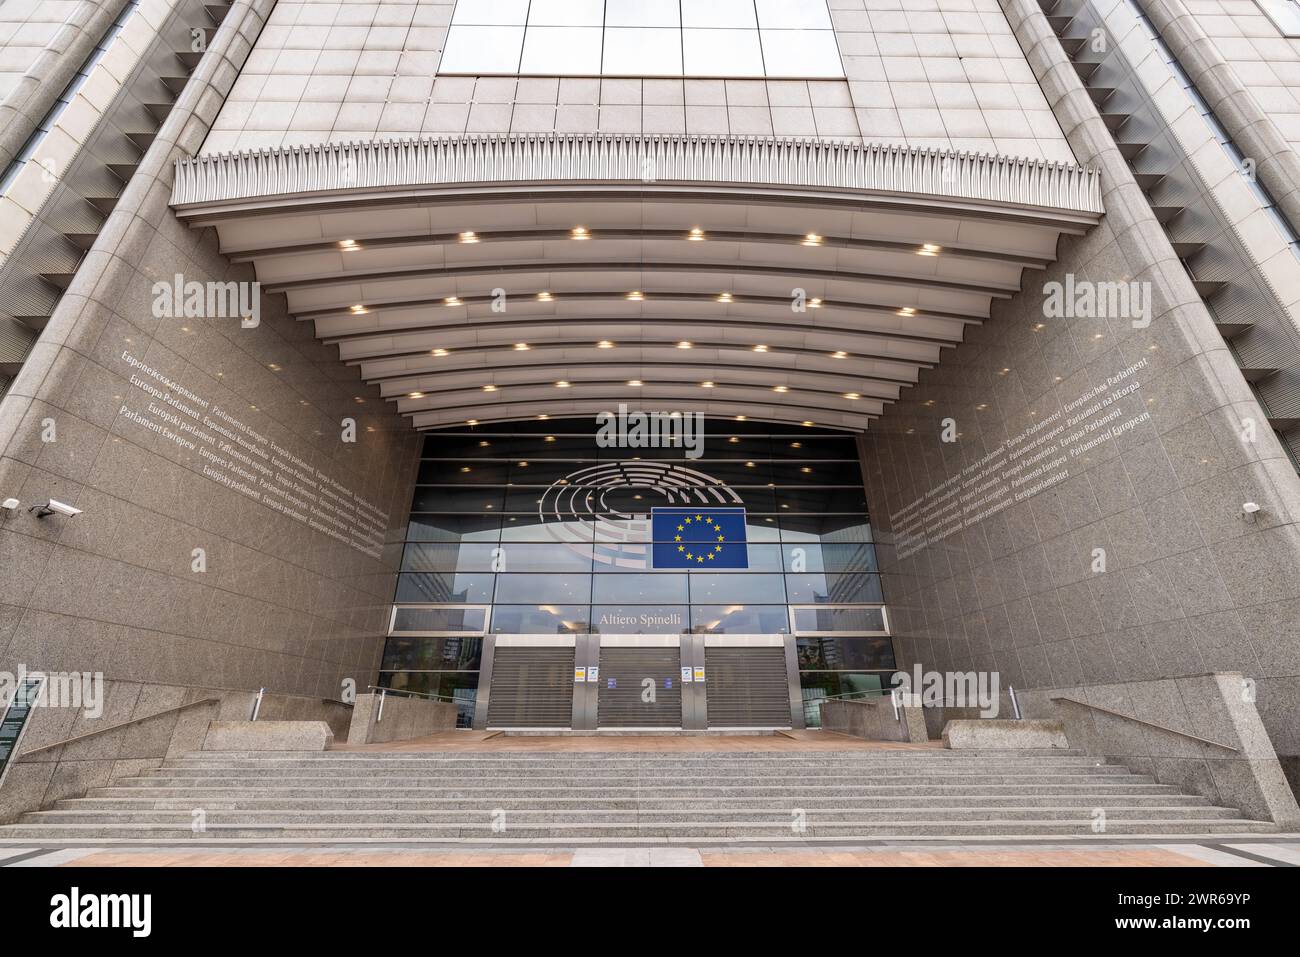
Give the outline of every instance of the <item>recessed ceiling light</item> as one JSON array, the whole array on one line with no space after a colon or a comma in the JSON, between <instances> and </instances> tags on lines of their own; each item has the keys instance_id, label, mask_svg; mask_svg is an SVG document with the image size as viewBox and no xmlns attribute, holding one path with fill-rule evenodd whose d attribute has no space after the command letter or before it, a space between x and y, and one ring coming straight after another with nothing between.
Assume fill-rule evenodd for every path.
<instances>
[{"instance_id":1,"label":"recessed ceiling light","mask_svg":"<svg viewBox=\"0 0 1300 957\"><path fill-rule=\"evenodd\" d=\"M759 344L754 346L752 351L759 353L764 353L768 352L769 347L763 344Z\"/></svg>"},{"instance_id":2,"label":"recessed ceiling light","mask_svg":"<svg viewBox=\"0 0 1300 957\"><path fill-rule=\"evenodd\" d=\"M1041 323L1037 323L1032 327L1033 331L1040 331L1045 328L1045 324L1040 322Z\"/></svg>"},{"instance_id":3,"label":"recessed ceiling light","mask_svg":"<svg viewBox=\"0 0 1300 957\"><path fill-rule=\"evenodd\" d=\"M615 343L611 341L607 340L602 340L597 343L597 348L604 349L611 349L615 347Z\"/></svg>"},{"instance_id":4,"label":"recessed ceiling light","mask_svg":"<svg viewBox=\"0 0 1300 957\"><path fill-rule=\"evenodd\" d=\"M643 301L645 297L644 293L639 290L634 290L627 293L626 299L630 301Z\"/></svg>"},{"instance_id":5,"label":"recessed ceiling light","mask_svg":"<svg viewBox=\"0 0 1300 957\"><path fill-rule=\"evenodd\" d=\"M814 421L808 420L804 420L801 424L805 427L811 427L815 425Z\"/></svg>"},{"instance_id":6,"label":"recessed ceiling light","mask_svg":"<svg viewBox=\"0 0 1300 957\"><path fill-rule=\"evenodd\" d=\"M555 383L556 387L561 388L570 388L570 383L566 380L560 380Z\"/></svg>"},{"instance_id":7,"label":"recessed ceiling light","mask_svg":"<svg viewBox=\"0 0 1300 957\"><path fill-rule=\"evenodd\" d=\"M1011 371L1009 367L1003 367L998 374L1001 375L1006 375Z\"/></svg>"},{"instance_id":8,"label":"recessed ceiling light","mask_svg":"<svg viewBox=\"0 0 1300 957\"><path fill-rule=\"evenodd\" d=\"M736 436L731 436L728 441L733 444L739 443L740 439Z\"/></svg>"},{"instance_id":9,"label":"recessed ceiling light","mask_svg":"<svg viewBox=\"0 0 1300 957\"><path fill-rule=\"evenodd\" d=\"M714 382L710 381L701 382L701 387L710 389L715 387Z\"/></svg>"},{"instance_id":10,"label":"recessed ceiling light","mask_svg":"<svg viewBox=\"0 0 1300 957\"><path fill-rule=\"evenodd\" d=\"M703 241L706 237L704 231L698 227L694 227L689 232L687 237L689 241Z\"/></svg>"},{"instance_id":11,"label":"recessed ceiling light","mask_svg":"<svg viewBox=\"0 0 1300 957\"><path fill-rule=\"evenodd\" d=\"M408 398L415 399L424 398L424 393L416 391L408 393Z\"/></svg>"},{"instance_id":12,"label":"recessed ceiling light","mask_svg":"<svg viewBox=\"0 0 1300 957\"><path fill-rule=\"evenodd\" d=\"M679 349L690 349L694 347L692 342L683 340L678 342L676 346Z\"/></svg>"},{"instance_id":13,"label":"recessed ceiling light","mask_svg":"<svg viewBox=\"0 0 1300 957\"><path fill-rule=\"evenodd\" d=\"M463 473L468 473L471 471L471 467L467 466L462 466L460 470Z\"/></svg>"},{"instance_id":14,"label":"recessed ceiling light","mask_svg":"<svg viewBox=\"0 0 1300 957\"><path fill-rule=\"evenodd\" d=\"M529 351L531 347L525 342L519 342L514 345L514 351Z\"/></svg>"},{"instance_id":15,"label":"recessed ceiling light","mask_svg":"<svg viewBox=\"0 0 1300 957\"><path fill-rule=\"evenodd\" d=\"M788 386L782 385L778 385L774 387L773 391L780 393L785 393L789 391Z\"/></svg>"},{"instance_id":16,"label":"recessed ceiling light","mask_svg":"<svg viewBox=\"0 0 1300 957\"><path fill-rule=\"evenodd\" d=\"M808 300L807 304L809 308L821 308L823 300L820 298L813 298Z\"/></svg>"},{"instance_id":17,"label":"recessed ceiling light","mask_svg":"<svg viewBox=\"0 0 1300 957\"><path fill-rule=\"evenodd\" d=\"M467 425L472 426L477 426L480 422L476 419L467 419Z\"/></svg>"},{"instance_id":18,"label":"recessed ceiling light","mask_svg":"<svg viewBox=\"0 0 1300 957\"><path fill-rule=\"evenodd\" d=\"M529 463L528 461L521 461L517 464L521 467L528 467Z\"/></svg>"},{"instance_id":19,"label":"recessed ceiling light","mask_svg":"<svg viewBox=\"0 0 1300 957\"><path fill-rule=\"evenodd\" d=\"M791 443L791 447L796 449L802 447L802 443L797 441Z\"/></svg>"},{"instance_id":20,"label":"recessed ceiling light","mask_svg":"<svg viewBox=\"0 0 1300 957\"><path fill-rule=\"evenodd\" d=\"M436 348L431 351L431 355L438 357L443 357L449 354L448 350L444 348Z\"/></svg>"},{"instance_id":21,"label":"recessed ceiling light","mask_svg":"<svg viewBox=\"0 0 1300 957\"><path fill-rule=\"evenodd\" d=\"M478 443L480 447L486 447L490 446L490 442L486 440L482 440Z\"/></svg>"},{"instance_id":22,"label":"recessed ceiling light","mask_svg":"<svg viewBox=\"0 0 1300 957\"><path fill-rule=\"evenodd\" d=\"M459 242L466 244L478 243L480 241L475 232L471 231L466 231L459 233Z\"/></svg>"},{"instance_id":23,"label":"recessed ceiling light","mask_svg":"<svg viewBox=\"0 0 1300 957\"><path fill-rule=\"evenodd\" d=\"M981 403L976 406L976 410L986 410L988 407L987 403Z\"/></svg>"},{"instance_id":24,"label":"recessed ceiling light","mask_svg":"<svg viewBox=\"0 0 1300 957\"><path fill-rule=\"evenodd\" d=\"M585 227L577 226L571 230L571 237L575 240L586 240L590 238L590 233Z\"/></svg>"},{"instance_id":25,"label":"recessed ceiling light","mask_svg":"<svg viewBox=\"0 0 1300 957\"><path fill-rule=\"evenodd\" d=\"M929 256L937 256L943 247L930 243L924 243L917 251L918 255Z\"/></svg>"},{"instance_id":26,"label":"recessed ceiling light","mask_svg":"<svg viewBox=\"0 0 1300 957\"><path fill-rule=\"evenodd\" d=\"M811 474L812 468L808 466L801 467L801 472L805 474Z\"/></svg>"},{"instance_id":27,"label":"recessed ceiling light","mask_svg":"<svg viewBox=\"0 0 1300 957\"><path fill-rule=\"evenodd\" d=\"M555 442L557 438L553 435L549 435L545 437L545 442Z\"/></svg>"},{"instance_id":28,"label":"recessed ceiling light","mask_svg":"<svg viewBox=\"0 0 1300 957\"><path fill-rule=\"evenodd\" d=\"M638 379L629 380L627 384L631 387L640 387L643 385L642 381Z\"/></svg>"},{"instance_id":29,"label":"recessed ceiling light","mask_svg":"<svg viewBox=\"0 0 1300 957\"><path fill-rule=\"evenodd\" d=\"M743 415L737 415L735 418L736 421L747 421L747 416Z\"/></svg>"},{"instance_id":30,"label":"recessed ceiling light","mask_svg":"<svg viewBox=\"0 0 1300 957\"><path fill-rule=\"evenodd\" d=\"M733 297L730 292L721 292L716 301L720 303L733 303Z\"/></svg>"},{"instance_id":31,"label":"recessed ceiling light","mask_svg":"<svg viewBox=\"0 0 1300 957\"><path fill-rule=\"evenodd\" d=\"M808 246L820 246L823 241L823 237L818 234L809 232L801 241L801 245Z\"/></svg>"},{"instance_id":32,"label":"recessed ceiling light","mask_svg":"<svg viewBox=\"0 0 1300 957\"><path fill-rule=\"evenodd\" d=\"M549 419L549 415L544 413L537 416L538 420L545 420Z\"/></svg>"},{"instance_id":33,"label":"recessed ceiling light","mask_svg":"<svg viewBox=\"0 0 1300 957\"><path fill-rule=\"evenodd\" d=\"M497 387L493 384L488 384L483 386L483 391L488 392L493 392L497 391Z\"/></svg>"},{"instance_id":34,"label":"recessed ceiling light","mask_svg":"<svg viewBox=\"0 0 1300 957\"><path fill-rule=\"evenodd\" d=\"M456 296L451 296L444 299L444 304L447 306L456 306L462 304L462 300Z\"/></svg>"},{"instance_id":35,"label":"recessed ceiling light","mask_svg":"<svg viewBox=\"0 0 1300 957\"><path fill-rule=\"evenodd\" d=\"M836 359L842 359L847 358L848 355L846 351L838 350L836 352L832 353L830 357Z\"/></svg>"},{"instance_id":36,"label":"recessed ceiling light","mask_svg":"<svg viewBox=\"0 0 1300 957\"><path fill-rule=\"evenodd\" d=\"M544 302L548 302L553 301L553 295L548 291L542 291L537 294L537 300Z\"/></svg>"},{"instance_id":37,"label":"recessed ceiling light","mask_svg":"<svg viewBox=\"0 0 1300 957\"><path fill-rule=\"evenodd\" d=\"M843 394L843 398L850 400L857 400L861 398L861 394L854 392L850 392Z\"/></svg>"},{"instance_id":38,"label":"recessed ceiling light","mask_svg":"<svg viewBox=\"0 0 1300 957\"><path fill-rule=\"evenodd\" d=\"M351 314L366 314L368 311L363 304L355 304L351 306Z\"/></svg>"},{"instance_id":39,"label":"recessed ceiling light","mask_svg":"<svg viewBox=\"0 0 1300 957\"><path fill-rule=\"evenodd\" d=\"M745 464L746 467L751 468L755 467L755 463L752 461L747 461Z\"/></svg>"},{"instance_id":40,"label":"recessed ceiling light","mask_svg":"<svg viewBox=\"0 0 1300 957\"><path fill-rule=\"evenodd\" d=\"M901 307L897 312L898 315L904 317L910 317L915 316L917 311L915 307L909 307Z\"/></svg>"},{"instance_id":41,"label":"recessed ceiling light","mask_svg":"<svg viewBox=\"0 0 1300 957\"><path fill-rule=\"evenodd\" d=\"M339 241L338 246L344 251L355 251L361 248L355 239L345 239Z\"/></svg>"}]
</instances>

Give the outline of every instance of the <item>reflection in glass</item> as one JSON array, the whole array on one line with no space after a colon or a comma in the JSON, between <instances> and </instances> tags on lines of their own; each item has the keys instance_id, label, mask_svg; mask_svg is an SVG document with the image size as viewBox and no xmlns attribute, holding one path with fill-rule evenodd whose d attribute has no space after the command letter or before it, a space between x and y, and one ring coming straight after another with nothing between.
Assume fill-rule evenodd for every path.
<instances>
[{"instance_id":1,"label":"reflection in glass","mask_svg":"<svg viewBox=\"0 0 1300 957\"><path fill-rule=\"evenodd\" d=\"M388 640L384 652L382 669L386 671L417 671L466 670L477 671L480 666L483 639L476 637L434 638L409 638L393 637Z\"/></svg>"},{"instance_id":2,"label":"reflection in glass","mask_svg":"<svg viewBox=\"0 0 1300 957\"><path fill-rule=\"evenodd\" d=\"M795 631L800 632L884 632L884 614L882 608L840 608L828 607L798 607L794 609Z\"/></svg>"},{"instance_id":3,"label":"reflection in glass","mask_svg":"<svg viewBox=\"0 0 1300 957\"><path fill-rule=\"evenodd\" d=\"M886 696L889 688L888 675L844 672L799 672L804 707L806 727L821 727L820 704L828 698L845 697L852 698Z\"/></svg>"},{"instance_id":4,"label":"reflection in glass","mask_svg":"<svg viewBox=\"0 0 1300 957\"><path fill-rule=\"evenodd\" d=\"M536 603L587 604L591 597L591 577L587 575L513 573L498 575L496 587L496 602L501 603Z\"/></svg>"},{"instance_id":5,"label":"reflection in glass","mask_svg":"<svg viewBox=\"0 0 1300 957\"><path fill-rule=\"evenodd\" d=\"M691 629L693 633L728 634L783 634L789 632L789 617L786 605L742 605L693 606L691 610Z\"/></svg>"},{"instance_id":6,"label":"reflection in glass","mask_svg":"<svg viewBox=\"0 0 1300 957\"><path fill-rule=\"evenodd\" d=\"M692 603L699 604L762 602L770 603L786 601L782 576L738 572L734 573L701 573L695 572L690 575L690 594Z\"/></svg>"},{"instance_id":7,"label":"reflection in glass","mask_svg":"<svg viewBox=\"0 0 1300 957\"><path fill-rule=\"evenodd\" d=\"M787 599L792 603L879 603L883 600L879 575L868 575L837 573L833 572L786 576Z\"/></svg>"},{"instance_id":8,"label":"reflection in glass","mask_svg":"<svg viewBox=\"0 0 1300 957\"><path fill-rule=\"evenodd\" d=\"M393 633L432 632L442 632L480 634L484 632L486 621L486 608L458 608L398 607L394 618Z\"/></svg>"},{"instance_id":9,"label":"reflection in glass","mask_svg":"<svg viewBox=\"0 0 1300 957\"><path fill-rule=\"evenodd\" d=\"M550 604L530 605L499 605L492 607L492 632L500 634L555 634L584 633L590 630L588 622L589 606L562 606Z\"/></svg>"},{"instance_id":10,"label":"reflection in glass","mask_svg":"<svg viewBox=\"0 0 1300 957\"><path fill-rule=\"evenodd\" d=\"M479 671L443 672L395 672L380 672L379 686L408 691L421 696L431 696L454 703L458 708L456 728L468 728L472 726L479 675Z\"/></svg>"},{"instance_id":11,"label":"reflection in glass","mask_svg":"<svg viewBox=\"0 0 1300 957\"><path fill-rule=\"evenodd\" d=\"M494 577L489 574L416 573L399 575L396 596L396 602L425 603L485 603L491 601Z\"/></svg>"},{"instance_id":12,"label":"reflection in glass","mask_svg":"<svg viewBox=\"0 0 1300 957\"><path fill-rule=\"evenodd\" d=\"M665 572L657 574L637 575L598 575L593 578L592 601L598 603L659 603L686 604L688 600L687 575L679 573L675 574Z\"/></svg>"},{"instance_id":13,"label":"reflection in glass","mask_svg":"<svg viewBox=\"0 0 1300 957\"><path fill-rule=\"evenodd\" d=\"M855 670L894 669L895 661L891 640L886 637L799 637L796 643L800 670Z\"/></svg>"}]
</instances>

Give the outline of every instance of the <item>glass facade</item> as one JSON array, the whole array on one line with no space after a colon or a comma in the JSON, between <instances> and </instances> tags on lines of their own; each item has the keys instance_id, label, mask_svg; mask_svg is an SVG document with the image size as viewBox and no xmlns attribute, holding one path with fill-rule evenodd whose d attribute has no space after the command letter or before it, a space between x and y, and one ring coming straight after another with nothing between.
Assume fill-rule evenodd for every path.
<instances>
[{"instance_id":1,"label":"glass facade","mask_svg":"<svg viewBox=\"0 0 1300 957\"><path fill-rule=\"evenodd\" d=\"M438 74L666 77L756 77L842 78L844 73L826 0L457 0Z\"/></svg>"},{"instance_id":2,"label":"glass facade","mask_svg":"<svg viewBox=\"0 0 1300 957\"><path fill-rule=\"evenodd\" d=\"M531 423L428 433L413 499L381 684L451 698L463 703L462 724L471 717L485 635L621 634L794 635L805 700L877 687L894 663L855 438L851 434L732 421L706 421L700 456L690 459L681 447L642 448L600 447L592 419ZM724 514L731 514L730 537L721 533ZM708 567L717 558L728 567Z\"/></svg>"}]
</instances>

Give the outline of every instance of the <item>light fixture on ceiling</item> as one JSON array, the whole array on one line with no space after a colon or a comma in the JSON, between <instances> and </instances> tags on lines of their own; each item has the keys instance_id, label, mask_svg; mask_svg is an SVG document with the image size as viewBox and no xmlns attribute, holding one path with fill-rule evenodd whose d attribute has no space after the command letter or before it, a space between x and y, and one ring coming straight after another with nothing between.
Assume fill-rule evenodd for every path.
<instances>
[{"instance_id":1,"label":"light fixture on ceiling","mask_svg":"<svg viewBox=\"0 0 1300 957\"><path fill-rule=\"evenodd\" d=\"M812 298L807 301L807 307L815 309L821 308L823 301L821 298Z\"/></svg>"},{"instance_id":2,"label":"light fixture on ceiling","mask_svg":"<svg viewBox=\"0 0 1300 957\"><path fill-rule=\"evenodd\" d=\"M615 347L615 343L611 341L607 340L601 340L596 344L598 349L611 349Z\"/></svg>"},{"instance_id":3,"label":"light fixture on ceiling","mask_svg":"<svg viewBox=\"0 0 1300 957\"><path fill-rule=\"evenodd\" d=\"M525 342L519 342L514 344L514 351L529 351L531 347Z\"/></svg>"},{"instance_id":4,"label":"light fixture on ceiling","mask_svg":"<svg viewBox=\"0 0 1300 957\"><path fill-rule=\"evenodd\" d=\"M788 386L782 385L778 385L773 387L773 391L780 393L787 393L789 390Z\"/></svg>"},{"instance_id":5,"label":"light fixture on ceiling","mask_svg":"<svg viewBox=\"0 0 1300 957\"><path fill-rule=\"evenodd\" d=\"M765 353L769 351L769 347L764 344L759 344L754 346L752 351L758 353Z\"/></svg>"},{"instance_id":6,"label":"light fixture on ceiling","mask_svg":"<svg viewBox=\"0 0 1300 957\"><path fill-rule=\"evenodd\" d=\"M458 234L459 242L463 244L468 244L479 243L479 239L474 231L465 231Z\"/></svg>"},{"instance_id":7,"label":"light fixture on ceiling","mask_svg":"<svg viewBox=\"0 0 1300 957\"><path fill-rule=\"evenodd\" d=\"M338 245L341 250L347 252L359 250L361 248L355 239L344 239L339 241Z\"/></svg>"},{"instance_id":8,"label":"light fixture on ceiling","mask_svg":"<svg viewBox=\"0 0 1300 957\"><path fill-rule=\"evenodd\" d=\"M736 415L734 420L744 422L742 421L747 421L747 416L743 415Z\"/></svg>"},{"instance_id":9,"label":"light fixture on ceiling","mask_svg":"<svg viewBox=\"0 0 1300 957\"><path fill-rule=\"evenodd\" d=\"M418 399L423 398L425 394L422 392L417 391L413 392L409 392L407 397L411 399Z\"/></svg>"},{"instance_id":10,"label":"light fixture on ceiling","mask_svg":"<svg viewBox=\"0 0 1300 957\"><path fill-rule=\"evenodd\" d=\"M549 415L544 413L542 414L538 414L537 419L544 421L549 419Z\"/></svg>"},{"instance_id":11,"label":"light fixture on ceiling","mask_svg":"<svg viewBox=\"0 0 1300 957\"><path fill-rule=\"evenodd\" d=\"M368 311L364 305L359 303L351 306L350 310L352 314L357 315L366 314Z\"/></svg>"},{"instance_id":12,"label":"light fixture on ceiling","mask_svg":"<svg viewBox=\"0 0 1300 957\"><path fill-rule=\"evenodd\" d=\"M937 256L940 252L942 247L938 245L930 243L924 243L917 251L917 255L928 256Z\"/></svg>"},{"instance_id":13,"label":"light fixture on ceiling","mask_svg":"<svg viewBox=\"0 0 1300 957\"><path fill-rule=\"evenodd\" d=\"M497 386L493 384L487 384L483 386L483 392L493 392L497 391Z\"/></svg>"},{"instance_id":14,"label":"light fixture on ceiling","mask_svg":"<svg viewBox=\"0 0 1300 957\"><path fill-rule=\"evenodd\" d=\"M915 316L917 311L915 307L901 307L897 312L897 315L904 317L910 317Z\"/></svg>"},{"instance_id":15,"label":"light fixture on ceiling","mask_svg":"<svg viewBox=\"0 0 1300 957\"><path fill-rule=\"evenodd\" d=\"M693 348L693 343L689 341L684 340L680 341L676 344L676 348L680 349L685 350Z\"/></svg>"},{"instance_id":16,"label":"light fixture on ceiling","mask_svg":"<svg viewBox=\"0 0 1300 957\"><path fill-rule=\"evenodd\" d=\"M571 238L575 240L586 240L590 239L590 233L584 226L575 226L571 231Z\"/></svg>"},{"instance_id":17,"label":"light fixture on ceiling","mask_svg":"<svg viewBox=\"0 0 1300 957\"><path fill-rule=\"evenodd\" d=\"M644 293L639 290L633 290L626 295L626 299L630 301L643 301L645 297Z\"/></svg>"},{"instance_id":18,"label":"light fixture on ceiling","mask_svg":"<svg viewBox=\"0 0 1300 957\"><path fill-rule=\"evenodd\" d=\"M462 304L462 300L458 297L453 295L445 298L443 303L447 306L457 306Z\"/></svg>"},{"instance_id":19,"label":"light fixture on ceiling","mask_svg":"<svg viewBox=\"0 0 1300 957\"><path fill-rule=\"evenodd\" d=\"M633 379L628 381L627 385L630 387L635 387L639 388L643 385L642 380L637 379Z\"/></svg>"},{"instance_id":20,"label":"light fixture on ceiling","mask_svg":"<svg viewBox=\"0 0 1300 957\"><path fill-rule=\"evenodd\" d=\"M814 421L808 420L804 420L801 424L805 427L811 427L815 425Z\"/></svg>"},{"instance_id":21,"label":"light fixture on ceiling","mask_svg":"<svg viewBox=\"0 0 1300 957\"><path fill-rule=\"evenodd\" d=\"M843 359L848 357L847 352L841 350L837 350L830 355L831 358L836 359Z\"/></svg>"},{"instance_id":22,"label":"light fixture on ceiling","mask_svg":"<svg viewBox=\"0 0 1300 957\"><path fill-rule=\"evenodd\" d=\"M721 292L717 298L716 301L720 303L731 303L734 301L731 292Z\"/></svg>"},{"instance_id":23,"label":"light fixture on ceiling","mask_svg":"<svg viewBox=\"0 0 1300 957\"><path fill-rule=\"evenodd\" d=\"M715 387L715 382L706 380L700 383L702 388L711 389Z\"/></svg>"},{"instance_id":24,"label":"light fixture on ceiling","mask_svg":"<svg viewBox=\"0 0 1300 957\"><path fill-rule=\"evenodd\" d=\"M740 439L736 436L731 436L728 441L733 444L739 443Z\"/></svg>"},{"instance_id":25,"label":"light fixture on ceiling","mask_svg":"<svg viewBox=\"0 0 1300 957\"><path fill-rule=\"evenodd\" d=\"M690 241L701 241L705 240L706 236L703 230L698 227L693 227L688 233L687 239Z\"/></svg>"},{"instance_id":26,"label":"light fixture on ceiling","mask_svg":"<svg viewBox=\"0 0 1300 957\"><path fill-rule=\"evenodd\" d=\"M538 301L547 302L553 301L554 296L548 291L542 291L537 294Z\"/></svg>"},{"instance_id":27,"label":"light fixture on ceiling","mask_svg":"<svg viewBox=\"0 0 1300 957\"><path fill-rule=\"evenodd\" d=\"M801 245L806 246L820 246L823 242L823 237L818 234L809 232L801 241Z\"/></svg>"},{"instance_id":28,"label":"light fixture on ceiling","mask_svg":"<svg viewBox=\"0 0 1300 957\"><path fill-rule=\"evenodd\" d=\"M569 388L571 384L566 380L560 380L555 383L556 388Z\"/></svg>"}]
</instances>

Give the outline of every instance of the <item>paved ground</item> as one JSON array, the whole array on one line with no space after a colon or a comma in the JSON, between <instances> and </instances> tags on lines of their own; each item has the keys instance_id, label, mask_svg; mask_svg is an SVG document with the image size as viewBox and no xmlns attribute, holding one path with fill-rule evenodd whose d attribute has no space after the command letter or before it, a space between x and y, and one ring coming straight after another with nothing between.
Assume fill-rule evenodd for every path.
<instances>
[{"instance_id":1,"label":"paved ground","mask_svg":"<svg viewBox=\"0 0 1300 957\"><path fill-rule=\"evenodd\" d=\"M369 846L332 847L196 848L171 847L42 849L9 847L0 849L0 867L239 866L472 867L684 867L845 867L991 867L1014 866L1071 867L1235 867L1300 866L1300 841L1258 842L1207 845L1194 843L1104 844L1071 847L1059 843L982 845L836 847L793 849L758 847L715 849L675 848L615 848L535 850L497 849L436 850Z\"/></svg>"},{"instance_id":2,"label":"paved ground","mask_svg":"<svg viewBox=\"0 0 1300 957\"><path fill-rule=\"evenodd\" d=\"M815 730L746 735L730 734L693 735L667 734L534 735L462 730L442 733L393 743L348 746L337 745L331 750L409 752L431 751L468 752L503 751L552 752L671 752L865 750L915 750L944 749L940 740L912 744L899 742L868 741L848 736Z\"/></svg>"}]
</instances>

